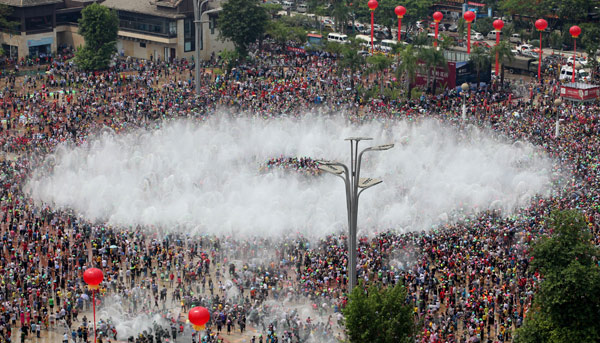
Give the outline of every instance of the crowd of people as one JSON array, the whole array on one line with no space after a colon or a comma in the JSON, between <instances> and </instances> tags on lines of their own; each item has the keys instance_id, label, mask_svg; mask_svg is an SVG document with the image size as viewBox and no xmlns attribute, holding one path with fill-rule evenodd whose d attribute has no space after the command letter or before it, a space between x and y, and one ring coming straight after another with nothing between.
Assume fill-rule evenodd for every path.
<instances>
[{"instance_id":1,"label":"crowd of people","mask_svg":"<svg viewBox=\"0 0 600 343\"><path fill-rule=\"evenodd\" d=\"M394 100L382 96L366 100L353 86L378 87L379 80L363 71L341 73L336 56L325 52L290 52L269 41L260 48L254 46L249 59L231 69L217 58L195 65L188 60L156 61L117 58L111 70L88 73L79 71L70 60L59 58L36 62L40 72L24 76L4 72L1 79L0 128L1 165L0 186L0 342L24 342L55 331L67 342L89 342L94 335L90 313L94 297L99 313L122 313L124 326L101 315L97 322L99 341L161 342L191 336L194 342L220 342L232 335L247 332L250 342L334 342L342 333L340 310L347 304L346 285L347 238L342 234L332 234L314 243L300 236L280 238L244 238L172 233L166 228L152 231L142 227L120 228L91 223L69 210L35 205L23 191L29 172L47 162L45 157L61 143L82 144L92 134L108 127L115 133L141 127L155 129L163 121L189 117L200 121L223 107L236 114L266 117L299 116L308 111L324 114L343 112L349 121L437 119L462 130L464 126L460 113L463 100L455 89L410 100ZM542 84L522 84L530 93L517 98L508 86L472 90L467 100L469 123L489 128L514 140L530 140L556 159L555 169L572 176L558 179L551 197L534 199L529 206L510 216L489 209L469 220L446 223L430 231L397 233L393 228L379 228L380 234L359 238L358 276L367 283L404 284L417 321L422 322L417 342L511 342L514 330L523 323L541 276L528 270L531 242L550 232L545 219L552 209L575 208L585 213L596 244L600 244L600 104L566 104L556 109L557 82L549 79ZM278 157L266 162L264 169L281 168L315 175L319 172L312 157ZM206 331L196 332L186 322L186 311L197 305L208 307L212 315ZM83 285L82 272L89 267L102 268L105 277L100 290L95 296ZM195 67L201 68L201 87L196 95L193 77ZM562 120L558 137L554 135L556 111ZM155 323L140 328L136 318Z\"/></svg>"}]
</instances>

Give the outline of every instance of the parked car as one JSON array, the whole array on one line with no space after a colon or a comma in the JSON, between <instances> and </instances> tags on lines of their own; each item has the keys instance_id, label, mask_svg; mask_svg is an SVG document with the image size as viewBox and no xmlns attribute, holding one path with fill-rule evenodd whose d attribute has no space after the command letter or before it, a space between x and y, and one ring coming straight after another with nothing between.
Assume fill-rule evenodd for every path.
<instances>
[{"instance_id":1,"label":"parked car","mask_svg":"<svg viewBox=\"0 0 600 343\"><path fill-rule=\"evenodd\" d=\"M448 27L448 31L453 32L457 32L458 28L457 24L453 24Z\"/></svg>"},{"instance_id":2,"label":"parked car","mask_svg":"<svg viewBox=\"0 0 600 343\"><path fill-rule=\"evenodd\" d=\"M586 58L582 57L577 57L575 61L583 66L587 66L588 62L588 61ZM570 56L567 60L567 65L571 66L573 64L573 60L574 60L573 56Z\"/></svg>"},{"instance_id":3,"label":"parked car","mask_svg":"<svg viewBox=\"0 0 600 343\"><path fill-rule=\"evenodd\" d=\"M496 38L496 32L498 31L491 31L487 34L486 38L489 40L495 40ZM501 30L500 33L500 39L503 39L503 34Z\"/></svg>"},{"instance_id":4,"label":"parked car","mask_svg":"<svg viewBox=\"0 0 600 343\"><path fill-rule=\"evenodd\" d=\"M478 41L483 41L484 39L484 38L483 34L479 33L472 33L471 36L471 40Z\"/></svg>"},{"instance_id":5,"label":"parked car","mask_svg":"<svg viewBox=\"0 0 600 343\"><path fill-rule=\"evenodd\" d=\"M512 43L518 44L521 43L521 38L520 34L512 34L510 38L509 37L509 42Z\"/></svg>"},{"instance_id":6,"label":"parked car","mask_svg":"<svg viewBox=\"0 0 600 343\"><path fill-rule=\"evenodd\" d=\"M533 50L533 46L530 44L523 44L516 47L517 51L522 55L528 56L527 55Z\"/></svg>"}]
</instances>

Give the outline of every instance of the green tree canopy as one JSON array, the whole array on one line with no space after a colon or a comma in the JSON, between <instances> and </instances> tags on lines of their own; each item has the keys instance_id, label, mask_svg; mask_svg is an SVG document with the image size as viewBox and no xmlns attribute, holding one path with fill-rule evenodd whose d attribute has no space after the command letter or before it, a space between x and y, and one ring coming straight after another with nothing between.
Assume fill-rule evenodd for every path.
<instances>
[{"instance_id":1,"label":"green tree canopy","mask_svg":"<svg viewBox=\"0 0 600 343\"><path fill-rule=\"evenodd\" d=\"M228 39L233 42L238 52L241 56L246 56L248 51L248 45L263 37L268 23L268 15L266 9L260 5L257 0L229 0L223 3L219 18L219 30L221 39Z\"/></svg>"},{"instance_id":2,"label":"green tree canopy","mask_svg":"<svg viewBox=\"0 0 600 343\"><path fill-rule=\"evenodd\" d=\"M365 288L361 284L353 289L349 297L348 305L343 310L348 338L351 343L395 343L412 342L415 331L412 307L406 303L406 289L398 283L395 287L381 288L377 286L372 286Z\"/></svg>"},{"instance_id":3,"label":"green tree canopy","mask_svg":"<svg viewBox=\"0 0 600 343\"><path fill-rule=\"evenodd\" d=\"M85 38L85 45L77 51L76 56L77 65L84 70L98 70L108 68L110 64L112 55L116 52L116 45L119 21L116 11L110 9L97 3L93 3L82 10L82 18L78 20L79 28L79 33Z\"/></svg>"},{"instance_id":4,"label":"green tree canopy","mask_svg":"<svg viewBox=\"0 0 600 343\"><path fill-rule=\"evenodd\" d=\"M600 282L599 249L592 244L588 226L584 216L574 210L554 212L551 217L553 235L549 238L541 238L535 245L532 252L533 259L530 265L531 272L539 272L542 278L534 303L522 328L517 331L515 342L520 343L546 342L550 343L569 342L600 342Z\"/></svg>"}]
</instances>

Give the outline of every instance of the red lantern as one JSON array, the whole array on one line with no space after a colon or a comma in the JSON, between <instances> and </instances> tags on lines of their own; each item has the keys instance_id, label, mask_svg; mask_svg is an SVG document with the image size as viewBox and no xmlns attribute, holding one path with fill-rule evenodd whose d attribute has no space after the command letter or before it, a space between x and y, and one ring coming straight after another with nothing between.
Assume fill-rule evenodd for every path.
<instances>
[{"instance_id":1,"label":"red lantern","mask_svg":"<svg viewBox=\"0 0 600 343\"><path fill-rule=\"evenodd\" d=\"M469 23L473 22L475 18L475 13L472 11L466 11L463 16L466 22Z\"/></svg>"},{"instance_id":2,"label":"red lantern","mask_svg":"<svg viewBox=\"0 0 600 343\"><path fill-rule=\"evenodd\" d=\"M84 281L88 285L89 289L91 289L95 290L99 288L99 284L102 282L103 278L103 273L100 269L96 268L88 268L84 273L83 275Z\"/></svg>"},{"instance_id":3,"label":"red lantern","mask_svg":"<svg viewBox=\"0 0 600 343\"><path fill-rule=\"evenodd\" d=\"M504 25L504 22L500 19L498 19L493 22L493 27L494 27L496 31L501 31Z\"/></svg>"},{"instance_id":4,"label":"red lantern","mask_svg":"<svg viewBox=\"0 0 600 343\"><path fill-rule=\"evenodd\" d=\"M541 77L541 72L542 56L543 52L542 47L542 33L546 28L548 24L546 20L542 19L538 19L535 23L535 26L540 33L539 45L540 45L539 49L540 49L539 53L538 70L538 79L541 83L542 82Z\"/></svg>"},{"instance_id":5,"label":"red lantern","mask_svg":"<svg viewBox=\"0 0 600 343\"><path fill-rule=\"evenodd\" d=\"M369 9L372 11L373 11L378 7L378 3L377 0L369 0L367 6L368 4Z\"/></svg>"},{"instance_id":6,"label":"red lantern","mask_svg":"<svg viewBox=\"0 0 600 343\"><path fill-rule=\"evenodd\" d=\"M579 26L575 25L569 29L570 35L571 33L572 38L578 38L578 37L581 33L581 28Z\"/></svg>"},{"instance_id":7,"label":"red lantern","mask_svg":"<svg viewBox=\"0 0 600 343\"><path fill-rule=\"evenodd\" d=\"M573 67L572 76L572 82L575 82L576 66L577 57L576 52L576 40L580 34L581 33L581 29L579 26L575 25L571 27L569 31L572 36L574 45Z\"/></svg>"},{"instance_id":8,"label":"red lantern","mask_svg":"<svg viewBox=\"0 0 600 343\"><path fill-rule=\"evenodd\" d=\"M437 23L441 22L443 18L443 14L442 13L438 11L439 12L434 12L433 17L434 21Z\"/></svg>"},{"instance_id":9,"label":"red lantern","mask_svg":"<svg viewBox=\"0 0 600 343\"><path fill-rule=\"evenodd\" d=\"M193 328L196 330L202 330L205 328L205 324L210 320L210 313L206 308L197 306L193 308L189 311L188 316L189 321L193 324Z\"/></svg>"},{"instance_id":10,"label":"red lantern","mask_svg":"<svg viewBox=\"0 0 600 343\"><path fill-rule=\"evenodd\" d=\"M471 24L472 22L475 18L475 13L472 11L466 11L463 16L465 20L467 23L467 53L470 54L471 38Z\"/></svg>"},{"instance_id":11,"label":"red lantern","mask_svg":"<svg viewBox=\"0 0 600 343\"><path fill-rule=\"evenodd\" d=\"M535 28L536 26L537 30L542 31L546 29L548 24L546 20L542 19L538 19L535 23Z\"/></svg>"},{"instance_id":12,"label":"red lantern","mask_svg":"<svg viewBox=\"0 0 600 343\"><path fill-rule=\"evenodd\" d=\"M396 7L395 8L395 13L399 19L403 18L403 17L406 13L406 8L403 6L398 6Z\"/></svg>"},{"instance_id":13,"label":"red lantern","mask_svg":"<svg viewBox=\"0 0 600 343\"><path fill-rule=\"evenodd\" d=\"M403 17L406 13L406 8L402 6L397 6L394 11L397 16L398 20L398 33L397 37L399 42L401 39L401 22Z\"/></svg>"}]
</instances>

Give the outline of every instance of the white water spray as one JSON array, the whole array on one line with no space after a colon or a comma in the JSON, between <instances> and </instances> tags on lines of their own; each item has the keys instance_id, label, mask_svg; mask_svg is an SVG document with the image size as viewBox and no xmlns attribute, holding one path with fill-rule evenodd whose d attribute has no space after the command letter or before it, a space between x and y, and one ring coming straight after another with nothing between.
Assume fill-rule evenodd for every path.
<instances>
[{"instance_id":1,"label":"white water spray","mask_svg":"<svg viewBox=\"0 0 600 343\"><path fill-rule=\"evenodd\" d=\"M337 230L345 230L347 225L344 187L340 179L330 175L308 177L278 170L268 173L259 173L259 167L270 158L282 156L300 156L349 162L349 145L343 138L350 136L370 136L375 140L360 145L397 143L391 151L365 153L361 177L382 177L384 183L363 193L360 202L358 227L362 234L393 228L401 230L421 230L454 218L456 212L470 213L491 208L502 209L506 214L528 204L533 195L549 195L551 184L551 160L529 143L514 143L494 137L490 132L471 127L462 132L429 119L416 124L403 121L370 122L359 126L350 124L342 116L328 117L305 116L301 119L266 120L252 117L230 119L214 116L202 123L178 122L166 124L161 129L149 132L141 130L121 135L104 132L84 146L74 148L62 146L47 161L54 166L49 174L41 168L33 173L25 189L38 204L44 203L61 208L72 208L90 220L119 226L140 225L231 235L282 236L291 232L301 232L308 236L319 237Z\"/></svg>"}]
</instances>

